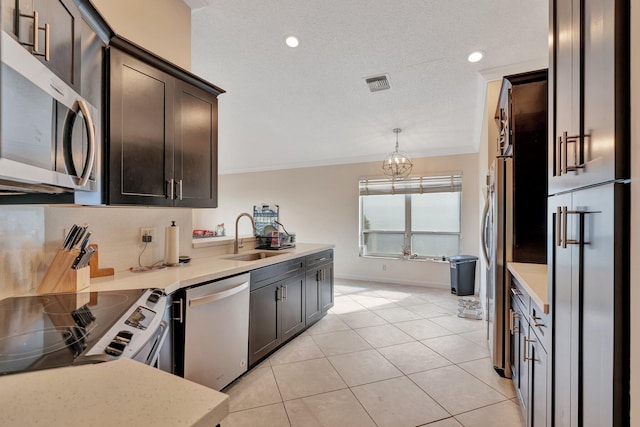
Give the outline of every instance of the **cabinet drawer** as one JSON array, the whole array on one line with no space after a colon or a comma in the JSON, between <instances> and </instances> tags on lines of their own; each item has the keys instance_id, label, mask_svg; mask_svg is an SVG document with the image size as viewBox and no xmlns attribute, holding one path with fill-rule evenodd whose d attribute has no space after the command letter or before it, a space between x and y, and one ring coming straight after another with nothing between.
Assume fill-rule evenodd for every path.
<instances>
[{"instance_id":1,"label":"cabinet drawer","mask_svg":"<svg viewBox=\"0 0 640 427\"><path fill-rule=\"evenodd\" d=\"M306 264L308 269L316 267L316 266L331 262L333 262L333 249L329 249L324 251L323 251L310 255L306 256Z\"/></svg>"},{"instance_id":2,"label":"cabinet drawer","mask_svg":"<svg viewBox=\"0 0 640 427\"><path fill-rule=\"evenodd\" d=\"M510 291L513 298L519 302L522 307L523 313L529 313L530 302L530 298L528 294L519 284L512 276L511 283L511 287Z\"/></svg>"},{"instance_id":3,"label":"cabinet drawer","mask_svg":"<svg viewBox=\"0 0 640 427\"><path fill-rule=\"evenodd\" d=\"M259 289L271 283L291 277L304 272L305 268L305 258L300 257L295 259L272 265L251 271L251 291Z\"/></svg>"},{"instance_id":4,"label":"cabinet drawer","mask_svg":"<svg viewBox=\"0 0 640 427\"><path fill-rule=\"evenodd\" d=\"M528 321L532 330L539 340L543 347L550 350L552 343L552 337L551 330L552 320L550 314L545 314L536 304L532 302L529 309L528 316Z\"/></svg>"}]
</instances>

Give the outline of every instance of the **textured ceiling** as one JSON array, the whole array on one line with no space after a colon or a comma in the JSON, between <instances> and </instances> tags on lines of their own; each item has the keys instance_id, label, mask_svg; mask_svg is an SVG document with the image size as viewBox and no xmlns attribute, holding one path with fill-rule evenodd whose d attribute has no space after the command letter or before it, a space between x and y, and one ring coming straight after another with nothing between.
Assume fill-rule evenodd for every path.
<instances>
[{"instance_id":1,"label":"textured ceiling","mask_svg":"<svg viewBox=\"0 0 640 427\"><path fill-rule=\"evenodd\" d=\"M219 98L219 165L221 173L229 173L381 160L394 149L395 139L392 128L401 127L400 150L414 157L476 152L479 145L486 81L507 74L547 67L548 60L548 0L219 0L192 0L192 70L228 92ZM364 78L383 73L389 74L391 90L370 93ZM296 34L302 41L297 49L287 48L282 41L287 34ZM465 58L473 49L486 51L485 59L474 65Z\"/></svg>"}]
</instances>

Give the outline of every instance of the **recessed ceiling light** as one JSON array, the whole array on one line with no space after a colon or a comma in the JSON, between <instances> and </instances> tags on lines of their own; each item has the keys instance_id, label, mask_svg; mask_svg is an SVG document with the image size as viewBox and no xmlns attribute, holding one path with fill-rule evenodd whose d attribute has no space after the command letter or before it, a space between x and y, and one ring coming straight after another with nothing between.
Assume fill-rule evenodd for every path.
<instances>
[{"instance_id":1,"label":"recessed ceiling light","mask_svg":"<svg viewBox=\"0 0 640 427\"><path fill-rule=\"evenodd\" d=\"M484 52L480 51L473 51L475 52L471 52L468 56L468 61L472 63L478 62L483 59L484 55Z\"/></svg>"},{"instance_id":2,"label":"recessed ceiling light","mask_svg":"<svg viewBox=\"0 0 640 427\"><path fill-rule=\"evenodd\" d=\"M297 47L299 44L299 38L293 35L288 35L286 36L285 37L285 44L290 47L293 48Z\"/></svg>"}]
</instances>

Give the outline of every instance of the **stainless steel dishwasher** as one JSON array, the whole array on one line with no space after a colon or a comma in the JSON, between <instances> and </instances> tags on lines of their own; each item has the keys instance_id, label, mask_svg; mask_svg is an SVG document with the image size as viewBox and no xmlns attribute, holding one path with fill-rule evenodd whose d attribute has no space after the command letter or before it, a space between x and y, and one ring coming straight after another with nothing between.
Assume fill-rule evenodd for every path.
<instances>
[{"instance_id":1,"label":"stainless steel dishwasher","mask_svg":"<svg viewBox=\"0 0 640 427\"><path fill-rule=\"evenodd\" d=\"M184 378L215 389L220 390L247 371L249 316L249 274L244 274L188 289L186 296L184 363Z\"/></svg>"}]
</instances>

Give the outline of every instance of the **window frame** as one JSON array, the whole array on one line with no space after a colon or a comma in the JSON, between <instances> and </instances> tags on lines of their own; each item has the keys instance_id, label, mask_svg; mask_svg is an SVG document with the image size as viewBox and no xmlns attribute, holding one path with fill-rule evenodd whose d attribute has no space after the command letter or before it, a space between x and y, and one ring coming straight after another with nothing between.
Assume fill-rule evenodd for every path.
<instances>
[{"instance_id":1,"label":"window frame","mask_svg":"<svg viewBox=\"0 0 640 427\"><path fill-rule=\"evenodd\" d=\"M425 255L414 254L413 247L413 237L417 235L452 236L457 236L457 253L460 252L462 241L462 172L453 172L445 174L412 176L405 179L409 182L377 177L368 178L360 177L359 182L359 257L366 258L407 259L428 260L439 260L444 259L445 255L439 256L435 254ZM444 193L447 192L457 192L459 197L458 206L458 232L442 231L416 231L412 230L411 198L412 194L437 193ZM405 211L404 230L400 231L394 230L388 230L364 229L364 214L363 201L365 196L382 195L405 194ZM402 249L397 253L366 252L366 243L367 237L374 234L403 235L403 242ZM370 181L379 187L370 195L366 189L363 190L363 181L365 186ZM409 256L403 254L403 248L412 248ZM450 179L451 185L442 185L443 178ZM418 179L420 184L418 189L414 188ZM383 189L385 180L388 184L388 189ZM437 181L433 186L429 186L430 181ZM423 188L423 183L427 189Z\"/></svg>"}]
</instances>

